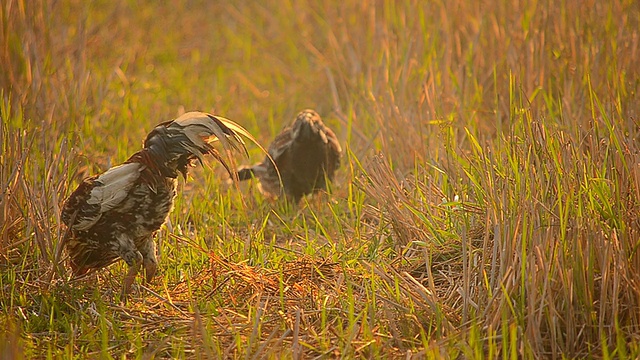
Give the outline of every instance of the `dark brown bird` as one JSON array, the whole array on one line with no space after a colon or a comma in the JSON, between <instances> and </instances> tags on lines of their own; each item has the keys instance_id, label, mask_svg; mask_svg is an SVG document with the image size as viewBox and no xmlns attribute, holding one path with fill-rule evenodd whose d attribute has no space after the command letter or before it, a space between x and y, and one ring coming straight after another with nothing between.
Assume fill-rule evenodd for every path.
<instances>
[{"instance_id":1,"label":"dark brown bird","mask_svg":"<svg viewBox=\"0 0 640 360\"><path fill-rule=\"evenodd\" d=\"M85 179L65 202L62 212L62 219L69 229L69 236L66 243L73 275L80 276L90 271L108 266L121 258L130 267L123 284L124 294L128 293L140 267L144 266L147 281L152 280L157 268L154 234L166 220L173 207L179 172L186 178L187 170L194 159L202 163L203 154L211 154L231 173L229 166L221 154L210 144L218 140L225 150L247 150L239 134L254 140L245 129L230 120L200 112L189 112L174 120L159 124L149 133L141 149L122 164L114 167L101 174Z\"/></svg>"},{"instance_id":2,"label":"dark brown bird","mask_svg":"<svg viewBox=\"0 0 640 360\"><path fill-rule=\"evenodd\" d=\"M297 203L304 195L326 189L326 179L332 180L335 172L340 165L341 147L333 131L324 125L319 115L314 110L305 110L298 114L292 125L285 128L275 139L268 149L271 160L268 155L262 162L249 167L241 167L237 174L239 180L246 180L256 177L260 182L261 191L272 198L280 195L283 188L286 196Z\"/></svg>"}]
</instances>

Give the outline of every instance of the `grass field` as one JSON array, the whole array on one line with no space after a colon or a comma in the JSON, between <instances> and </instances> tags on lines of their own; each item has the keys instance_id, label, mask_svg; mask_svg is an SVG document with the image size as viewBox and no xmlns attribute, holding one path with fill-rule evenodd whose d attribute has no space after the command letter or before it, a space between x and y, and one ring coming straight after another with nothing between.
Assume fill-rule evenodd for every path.
<instances>
[{"instance_id":1,"label":"grass field","mask_svg":"<svg viewBox=\"0 0 640 360\"><path fill-rule=\"evenodd\" d=\"M359 1L152 1L6 0L1 2L0 60L0 358L429 358L460 359L571 358L634 359L640 357L640 7L638 0L422 1L413 0ZM56 261L64 231L59 214L63 201L84 177L106 170L134 153L153 126L190 110L210 111L243 124L264 146L304 108L315 108L335 131L344 147L343 164L328 194L306 198L298 207L266 201L254 184L228 185L226 172L213 160L193 169L188 180L180 182L179 195L168 225L158 231L159 275L123 303L119 293L126 266L122 261L84 280L71 279L64 259ZM236 158L241 165L256 162L264 156L256 146L250 146L250 158Z\"/></svg>"}]
</instances>

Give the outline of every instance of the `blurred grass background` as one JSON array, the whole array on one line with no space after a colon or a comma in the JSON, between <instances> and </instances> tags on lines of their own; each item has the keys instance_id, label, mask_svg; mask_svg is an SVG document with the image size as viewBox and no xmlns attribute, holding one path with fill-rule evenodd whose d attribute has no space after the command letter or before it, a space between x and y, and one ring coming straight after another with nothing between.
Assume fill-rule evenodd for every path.
<instances>
[{"instance_id":1,"label":"blurred grass background","mask_svg":"<svg viewBox=\"0 0 640 360\"><path fill-rule=\"evenodd\" d=\"M640 221L639 86L640 4L636 1L348 1L261 1L215 2L178 0L161 2L5 0L0 8L1 120L0 205L0 351L8 358L136 357L231 358L397 357L436 358L637 358L640 354ZM197 167L181 188L170 226L158 232L161 274L125 306L117 295L124 264L115 265L86 281L73 281L56 258L63 232L58 212L64 199L84 177L106 170L135 152L152 126L190 110L210 111L241 123L265 145L303 108L315 108L344 144L344 162L328 196L311 197L298 208L266 202L252 185L228 187L223 170ZM256 162L264 156L255 147L242 163Z\"/></svg>"}]
</instances>

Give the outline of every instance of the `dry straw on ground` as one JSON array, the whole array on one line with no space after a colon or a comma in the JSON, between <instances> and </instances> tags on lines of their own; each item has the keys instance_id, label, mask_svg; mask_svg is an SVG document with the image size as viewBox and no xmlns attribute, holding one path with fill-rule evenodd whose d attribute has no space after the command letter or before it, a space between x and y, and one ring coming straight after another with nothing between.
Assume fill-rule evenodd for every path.
<instances>
[{"instance_id":1,"label":"dry straw on ground","mask_svg":"<svg viewBox=\"0 0 640 360\"><path fill-rule=\"evenodd\" d=\"M640 72L640 2L633 0L599 1L358 1L222 2L179 0L167 2L6 0L0 3L0 353L15 357L248 358L400 358L638 358L640 354L640 203ZM121 263L83 279L70 281L60 246L65 230L59 218L61 202L82 179L126 160L153 126L189 110L211 111L241 123L264 144L269 142L296 113L314 107L340 139L346 157L328 194L303 200L299 207L268 203L251 185L229 187L217 169L196 168L189 182L181 184L170 225L157 233L161 271L155 280L123 304L117 293L124 268ZM250 150L251 162L264 157L258 148Z\"/></svg>"}]
</instances>

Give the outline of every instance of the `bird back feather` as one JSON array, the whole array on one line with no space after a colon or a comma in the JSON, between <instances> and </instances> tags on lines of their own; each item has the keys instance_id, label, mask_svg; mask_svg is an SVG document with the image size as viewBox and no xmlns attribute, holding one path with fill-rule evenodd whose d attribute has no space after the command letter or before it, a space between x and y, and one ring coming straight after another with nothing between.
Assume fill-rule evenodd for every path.
<instances>
[{"instance_id":1,"label":"bird back feather","mask_svg":"<svg viewBox=\"0 0 640 360\"><path fill-rule=\"evenodd\" d=\"M264 194L270 196L278 196L282 189L297 202L303 195L319 190L326 189L325 176L331 181L335 171L340 165L340 159L342 150L334 132L323 123L319 115L315 111L307 109L299 113L293 123L285 128L274 140L269 147L268 155L262 162L249 167L241 167L237 173L238 180L247 180L255 177L259 179Z\"/></svg>"}]
</instances>

